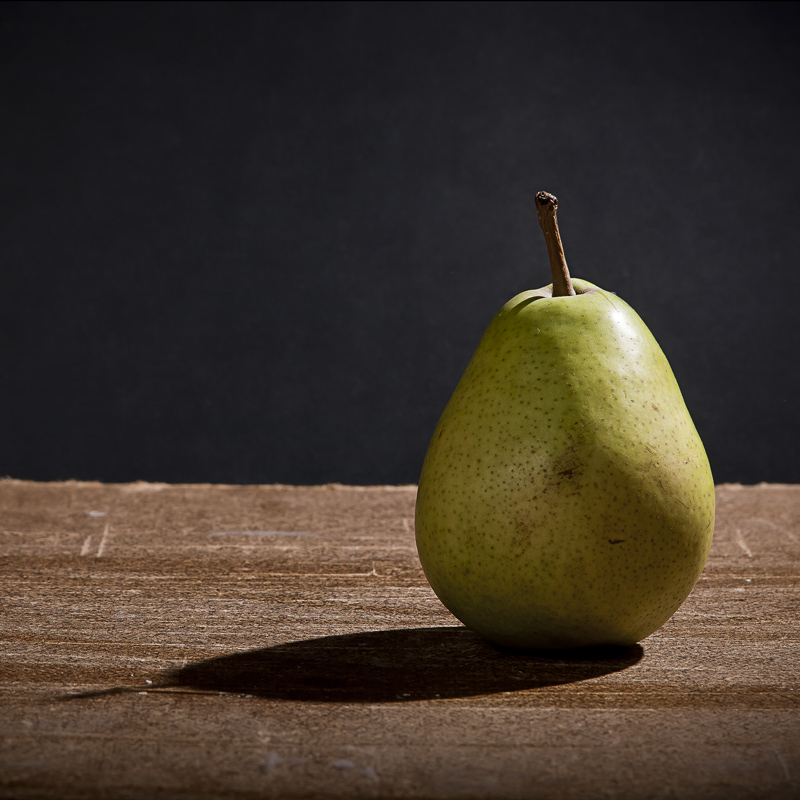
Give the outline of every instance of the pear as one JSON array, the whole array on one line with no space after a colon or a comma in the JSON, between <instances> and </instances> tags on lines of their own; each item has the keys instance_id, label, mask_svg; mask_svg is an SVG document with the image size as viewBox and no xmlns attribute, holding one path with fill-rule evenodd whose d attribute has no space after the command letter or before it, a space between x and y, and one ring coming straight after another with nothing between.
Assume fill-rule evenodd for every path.
<instances>
[{"instance_id":1,"label":"pear","mask_svg":"<svg viewBox=\"0 0 800 800\"><path fill-rule=\"evenodd\" d=\"M707 457L664 353L638 315L621 298L584 280L570 279L556 219L557 198L540 191L535 200L550 257L553 285L516 295L493 318L436 427L423 464L416 503L416 541L421 564L436 595L459 620L492 643L513 648L566 648L594 645L631 645L651 634L673 615L691 591L705 564L713 534L715 505L714 484Z\"/></svg>"}]
</instances>

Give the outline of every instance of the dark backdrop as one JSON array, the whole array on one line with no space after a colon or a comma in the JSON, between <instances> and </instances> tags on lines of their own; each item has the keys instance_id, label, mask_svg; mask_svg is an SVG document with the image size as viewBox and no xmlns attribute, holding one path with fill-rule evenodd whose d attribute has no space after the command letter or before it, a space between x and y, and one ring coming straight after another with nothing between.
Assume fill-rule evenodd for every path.
<instances>
[{"instance_id":1,"label":"dark backdrop","mask_svg":"<svg viewBox=\"0 0 800 800\"><path fill-rule=\"evenodd\" d=\"M566 253L572 272L619 294L639 312L667 353L709 454L717 481L800 481L798 398L799 181L798 4L592 3L461 4L7 3L0 4L0 473L18 478L363 484L415 482L432 429L487 323L514 293L550 282L547 259L532 200L542 187L558 195Z\"/></svg>"}]
</instances>

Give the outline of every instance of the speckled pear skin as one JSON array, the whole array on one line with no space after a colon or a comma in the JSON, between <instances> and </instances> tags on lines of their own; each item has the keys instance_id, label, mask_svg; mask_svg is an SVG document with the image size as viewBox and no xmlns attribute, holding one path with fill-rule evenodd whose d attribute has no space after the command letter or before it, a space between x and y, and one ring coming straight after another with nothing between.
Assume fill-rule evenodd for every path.
<instances>
[{"instance_id":1,"label":"speckled pear skin","mask_svg":"<svg viewBox=\"0 0 800 800\"><path fill-rule=\"evenodd\" d=\"M715 495L709 462L666 358L640 317L622 299L585 281L573 280L577 296L551 297L552 287L520 293L505 305L490 324L435 429L421 472L416 509L416 542L424 571L439 600L463 623L495 644L517 648L564 648L591 645L636 643L660 627L686 599L705 565L714 529Z\"/></svg>"}]
</instances>

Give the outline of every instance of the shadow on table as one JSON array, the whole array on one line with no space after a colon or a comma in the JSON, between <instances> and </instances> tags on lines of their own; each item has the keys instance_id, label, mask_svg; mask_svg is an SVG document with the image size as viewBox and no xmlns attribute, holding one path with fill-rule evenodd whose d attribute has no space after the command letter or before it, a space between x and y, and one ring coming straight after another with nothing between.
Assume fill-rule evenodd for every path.
<instances>
[{"instance_id":1,"label":"shadow on table","mask_svg":"<svg viewBox=\"0 0 800 800\"><path fill-rule=\"evenodd\" d=\"M398 702L424 699L464 697L532 689L576 682L623 670L641 660L644 650L638 645L627 647L599 647L562 651L515 652L498 649L462 626L388 630L319 638L235 654L195 663L172 672L159 686L250 695L272 699L325 702Z\"/></svg>"}]
</instances>

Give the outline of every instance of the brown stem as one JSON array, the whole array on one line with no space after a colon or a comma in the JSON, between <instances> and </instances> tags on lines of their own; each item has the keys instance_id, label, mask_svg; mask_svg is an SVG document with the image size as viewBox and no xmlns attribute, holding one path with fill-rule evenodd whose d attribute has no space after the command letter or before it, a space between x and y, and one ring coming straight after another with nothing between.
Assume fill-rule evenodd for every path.
<instances>
[{"instance_id":1,"label":"brown stem","mask_svg":"<svg viewBox=\"0 0 800 800\"><path fill-rule=\"evenodd\" d=\"M553 280L553 296L574 296L576 293L571 281L570 276L565 258L556 216L558 201L556 197L544 191L539 191L536 196L536 206L540 224L545 237L550 263Z\"/></svg>"}]
</instances>

